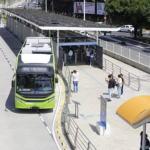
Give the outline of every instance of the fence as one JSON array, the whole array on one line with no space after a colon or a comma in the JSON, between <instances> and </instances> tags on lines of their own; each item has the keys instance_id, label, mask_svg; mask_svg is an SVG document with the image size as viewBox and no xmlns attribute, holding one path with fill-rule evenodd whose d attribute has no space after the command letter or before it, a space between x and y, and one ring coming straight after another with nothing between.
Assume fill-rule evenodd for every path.
<instances>
[{"instance_id":1,"label":"fence","mask_svg":"<svg viewBox=\"0 0 150 150\"><path fill-rule=\"evenodd\" d=\"M125 46L120 46L120 45L105 41L104 41L100 39L99 41L99 45L105 49L111 52L121 56L129 59L133 61L138 62L138 63L143 65L147 67L150 67L150 56L145 54L145 53L138 50L136 50L130 49Z\"/></svg>"},{"instance_id":2,"label":"fence","mask_svg":"<svg viewBox=\"0 0 150 150\"><path fill-rule=\"evenodd\" d=\"M63 111L65 115L65 130L72 145L74 149L83 150L97 150L85 135L75 122L73 118L70 114L69 110L68 105L70 101L71 91L71 73L68 67L64 65L64 64L63 60L59 58L57 62L57 70L65 82L66 84L66 96L67 94L65 108L64 107Z\"/></svg>"},{"instance_id":3,"label":"fence","mask_svg":"<svg viewBox=\"0 0 150 150\"><path fill-rule=\"evenodd\" d=\"M117 79L118 75L119 74L123 74L123 76L125 80L125 84L129 86L133 89L137 90L138 92L140 89L140 81L139 77L125 70L114 64L106 59L103 58L103 69L107 72L114 75L114 77L116 77Z\"/></svg>"}]
</instances>

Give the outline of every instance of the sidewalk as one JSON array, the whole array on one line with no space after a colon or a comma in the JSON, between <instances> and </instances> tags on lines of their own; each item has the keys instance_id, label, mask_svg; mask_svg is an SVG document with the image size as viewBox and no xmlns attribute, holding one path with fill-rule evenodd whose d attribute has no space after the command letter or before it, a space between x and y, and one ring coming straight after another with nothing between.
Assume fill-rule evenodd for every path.
<instances>
[{"instance_id":1,"label":"sidewalk","mask_svg":"<svg viewBox=\"0 0 150 150\"><path fill-rule=\"evenodd\" d=\"M112 98L112 101L107 103L107 120L111 128L111 134L104 136L99 136L96 131L96 122L100 120L100 95L104 95L104 98L108 98L107 89L107 85L104 78L109 75L101 69L85 65L73 66L69 66L70 70L71 71L75 69L79 71L80 75L79 88L79 93L72 93L71 101L74 100L80 102L81 104L79 107L79 118L75 120L78 125L85 134L98 150L111 150L109 149L118 150L135 150L139 149L140 145L140 132L142 131L142 127L135 129L132 128L126 123L116 115L116 111L120 105L129 99L135 96L139 95L148 94L150 87L149 83L150 75L125 64L114 59L104 55L104 59L105 58L123 68L133 73L141 78L141 91L133 91L130 87L126 86L124 88L124 93L122 99ZM72 102L69 106L71 114L74 114L75 110L74 104ZM147 132L150 137L150 129L147 125ZM117 94L117 88L115 92Z\"/></svg>"}]
</instances>

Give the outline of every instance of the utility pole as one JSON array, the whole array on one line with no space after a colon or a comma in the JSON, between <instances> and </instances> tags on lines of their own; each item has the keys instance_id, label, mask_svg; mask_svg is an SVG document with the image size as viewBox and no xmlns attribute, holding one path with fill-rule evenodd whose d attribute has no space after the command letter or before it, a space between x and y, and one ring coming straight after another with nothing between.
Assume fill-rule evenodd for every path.
<instances>
[{"instance_id":1,"label":"utility pole","mask_svg":"<svg viewBox=\"0 0 150 150\"><path fill-rule=\"evenodd\" d=\"M85 20L85 0L84 1L84 22Z\"/></svg>"},{"instance_id":2,"label":"utility pole","mask_svg":"<svg viewBox=\"0 0 150 150\"><path fill-rule=\"evenodd\" d=\"M108 12L104 11L104 24L106 25L107 13ZM105 2L107 1L105 0L104 0Z\"/></svg>"},{"instance_id":3,"label":"utility pole","mask_svg":"<svg viewBox=\"0 0 150 150\"><path fill-rule=\"evenodd\" d=\"M45 12L47 12L47 0L45 0Z\"/></svg>"},{"instance_id":4,"label":"utility pole","mask_svg":"<svg viewBox=\"0 0 150 150\"><path fill-rule=\"evenodd\" d=\"M52 12L54 12L54 0L52 0Z\"/></svg>"}]
</instances>

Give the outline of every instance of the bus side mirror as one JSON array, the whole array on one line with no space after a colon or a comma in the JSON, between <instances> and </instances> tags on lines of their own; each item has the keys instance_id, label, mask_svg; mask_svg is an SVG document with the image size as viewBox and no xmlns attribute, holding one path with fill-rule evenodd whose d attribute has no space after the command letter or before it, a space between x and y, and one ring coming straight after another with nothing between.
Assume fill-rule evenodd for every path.
<instances>
[{"instance_id":1,"label":"bus side mirror","mask_svg":"<svg viewBox=\"0 0 150 150\"><path fill-rule=\"evenodd\" d=\"M55 82L58 83L58 78L55 78Z\"/></svg>"},{"instance_id":2,"label":"bus side mirror","mask_svg":"<svg viewBox=\"0 0 150 150\"><path fill-rule=\"evenodd\" d=\"M12 80L11 87L12 85L12 89L15 85L15 80Z\"/></svg>"}]
</instances>

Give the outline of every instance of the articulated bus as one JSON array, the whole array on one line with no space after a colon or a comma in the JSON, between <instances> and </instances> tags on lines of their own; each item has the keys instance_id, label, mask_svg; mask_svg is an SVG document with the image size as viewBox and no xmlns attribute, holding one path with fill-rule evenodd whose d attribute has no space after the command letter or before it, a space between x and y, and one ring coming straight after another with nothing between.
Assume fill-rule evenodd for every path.
<instances>
[{"instance_id":1,"label":"articulated bus","mask_svg":"<svg viewBox=\"0 0 150 150\"><path fill-rule=\"evenodd\" d=\"M59 81L56 77L55 64L55 60L53 48L53 43L52 39L43 37L27 37L19 53L18 54L16 62L14 79L12 82L12 87L15 87L15 108L22 109L53 109L55 106L55 83Z\"/></svg>"}]
</instances>

